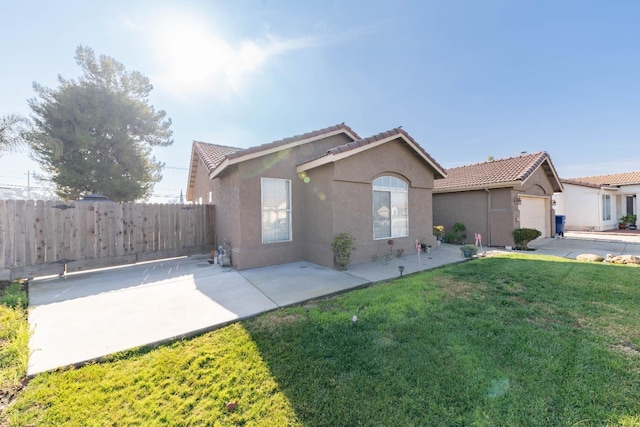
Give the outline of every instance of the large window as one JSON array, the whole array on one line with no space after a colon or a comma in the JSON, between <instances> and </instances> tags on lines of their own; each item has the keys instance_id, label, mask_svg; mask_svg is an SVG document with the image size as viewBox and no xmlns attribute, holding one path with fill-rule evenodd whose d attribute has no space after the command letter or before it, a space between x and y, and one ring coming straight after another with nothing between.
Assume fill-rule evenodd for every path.
<instances>
[{"instance_id":1,"label":"large window","mask_svg":"<svg viewBox=\"0 0 640 427\"><path fill-rule=\"evenodd\" d=\"M403 237L408 235L408 186L405 182L398 178L390 176L383 176L373 180L373 225L374 239L390 238L395 237Z\"/></svg>"},{"instance_id":2,"label":"large window","mask_svg":"<svg viewBox=\"0 0 640 427\"><path fill-rule=\"evenodd\" d=\"M291 180L267 178L261 178L262 190L262 243L269 243L291 240L291 196L290 192L291 184Z\"/></svg>"},{"instance_id":3,"label":"large window","mask_svg":"<svg viewBox=\"0 0 640 427\"><path fill-rule=\"evenodd\" d=\"M602 195L602 219L606 221L611 220L611 196L609 195Z\"/></svg>"}]
</instances>

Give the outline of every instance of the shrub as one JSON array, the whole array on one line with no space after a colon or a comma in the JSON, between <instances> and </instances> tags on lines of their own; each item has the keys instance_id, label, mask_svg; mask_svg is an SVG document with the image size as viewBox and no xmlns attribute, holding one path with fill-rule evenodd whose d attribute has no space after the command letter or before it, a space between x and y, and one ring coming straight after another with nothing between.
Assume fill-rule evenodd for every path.
<instances>
[{"instance_id":1,"label":"shrub","mask_svg":"<svg viewBox=\"0 0 640 427\"><path fill-rule=\"evenodd\" d=\"M448 243L461 244L466 238L466 226L463 224L458 222L453 225L452 231L446 234L444 241Z\"/></svg>"},{"instance_id":2,"label":"shrub","mask_svg":"<svg viewBox=\"0 0 640 427\"><path fill-rule=\"evenodd\" d=\"M530 228L519 228L521 229L516 229L512 232L515 244L520 249L528 249L528 243L540 237L541 233L539 230Z\"/></svg>"},{"instance_id":3,"label":"shrub","mask_svg":"<svg viewBox=\"0 0 640 427\"><path fill-rule=\"evenodd\" d=\"M18 282L14 282L5 288L4 292L0 292L0 304L7 307L14 308L26 309L28 303L27 299L27 295L23 288L22 284Z\"/></svg>"}]
</instances>

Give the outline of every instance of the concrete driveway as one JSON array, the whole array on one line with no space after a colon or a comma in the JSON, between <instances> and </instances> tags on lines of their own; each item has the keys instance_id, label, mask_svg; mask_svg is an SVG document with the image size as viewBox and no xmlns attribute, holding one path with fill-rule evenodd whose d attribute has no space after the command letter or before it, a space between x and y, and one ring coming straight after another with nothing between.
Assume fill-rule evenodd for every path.
<instances>
[{"instance_id":1,"label":"concrete driveway","mask_svg":"<svg viewBox=\"0 0 640 427\"><path fill-rule=\"evenodd\" d=\"M234 321L285 306L398 277L400 264L404 267L404 275L464 260L457 245L445 245L419 257L415 253L386 262L375 262L352 265L345 273L306 262L239 271L208 264L206 255L160 261L31 281L29 285L29 321L33 332L30 341L31 355L28 368L28 376L65 366L78 364L142 345L164 342L214 329ZM582 253L608 254L640 254L640 236L625 240L615 240L617 236L573 236L568 233L566 239L538 239L530 245L536 249L535 254L541 253L573 258Z\"/></svg>"},{"instance_id":2,"label":"concrete driveway","mask_svg":"<svg viewBox=\"0 0 640 427\"><path fill-rule=\"evenodd\" d=\"M564 238L551 238L538 239L530 243L529 246L535 249L537 254L548 254L572 259L581 254L595 254L604 257L608 254L617 255L640 255L640 234L617 234L609 232L566 232Z\"/></svg>"}]
</instances>

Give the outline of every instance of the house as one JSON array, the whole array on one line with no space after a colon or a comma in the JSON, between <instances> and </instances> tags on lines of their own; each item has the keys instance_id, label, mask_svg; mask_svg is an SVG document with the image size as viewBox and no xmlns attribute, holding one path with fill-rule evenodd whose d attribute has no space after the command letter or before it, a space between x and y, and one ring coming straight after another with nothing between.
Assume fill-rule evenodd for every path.
<instances>
[{"instance_id":1,"label":"house","mask_svg":"<svg viewBox=\"0 0 640 427\"><path fill-rule=\"evenodd\" d=\"M562 186L549 155L545 151L531 154L524 153L518 156L447 169L447 177L436 181L433 194L433 224L445 226L445 232L451 231L455 223L463 223L466 228L467 242L474 242L475 233L481 233L483 245L494 246L509 246L514 244L512 233L515 228L534 228L540 231L543 237L553 236L555 232L555 218L552 197L553 193L562 191Z\"/></svg>"},{"instance_id":2,"label":"house","mask_svg":"<svg viewBox=\"0 0 640 427\"><path fill-rule=\"evenodd\" d=\"M215 229L217 244L226 244L231 251L233 267L243 269L305 260L333 268L335 260L330 246L335 235L348 231L357 239L351 263L370 261L376 255L383 255L391 250L415 250L415 240L419 239L431 244L436 243L432 233L432 192L435 180L446 177L444 169L403 129L397 128L363 139L344 123L300 135L245 149L193 141L187 199L196 203L210 203L215 205Z\"/></svg>"},{"instance_id":3,"label":"house","mask_svg":"<svg viewBox=\"0 0 640 427\"><path fill-rule=\"evenodd\" d=\"M619 219L628 214L633 214L637 215L638 209L637 201L640 194L640 171L633 172L566 179L562 179L564 190L561 194L553 195L557 203L556 208L557 213L566 216L565 229L579 231L603 231L618 228Z\"/></svg>"}]
</instances>

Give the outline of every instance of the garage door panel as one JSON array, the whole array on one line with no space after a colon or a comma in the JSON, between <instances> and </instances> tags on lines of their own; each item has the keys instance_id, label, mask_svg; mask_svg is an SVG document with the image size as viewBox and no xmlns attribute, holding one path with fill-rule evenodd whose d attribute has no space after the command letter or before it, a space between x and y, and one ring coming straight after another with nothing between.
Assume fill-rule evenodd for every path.
<instances>
[{"instance_id":1,"label":"garage door panel","mask_svg":"<svg viewBox=\"0 0 640 427\"><path fill-rule=\"evenodd\" d=\"M549 232L548 227L550 222L549 218L550 214L547 208L548 199L539 197L531 197L521 196L520 213L520 222L521 228L533 228L538 230L542 233L542 237L549 237Z\"/></svg>"}]
</instances>

